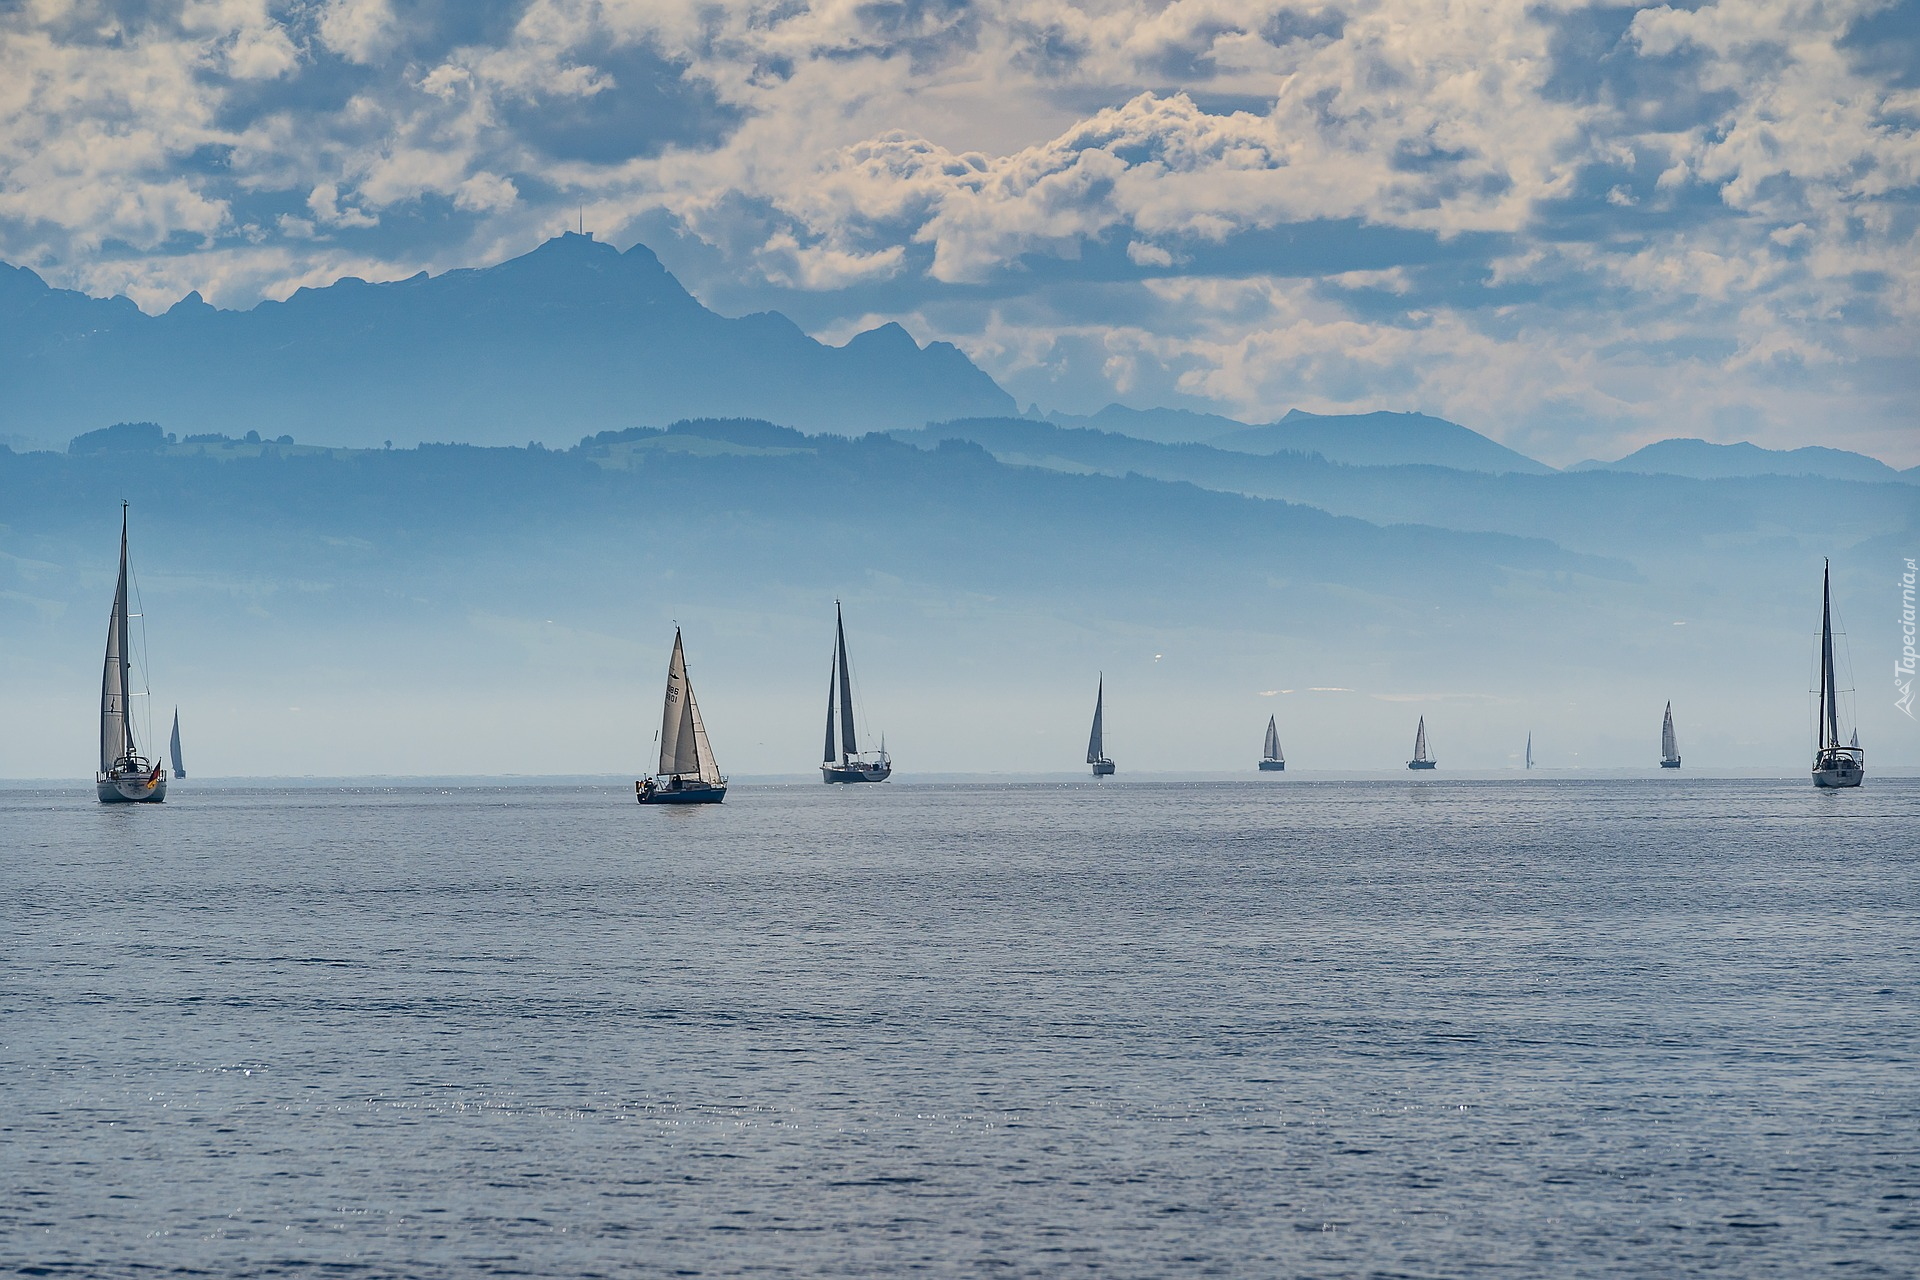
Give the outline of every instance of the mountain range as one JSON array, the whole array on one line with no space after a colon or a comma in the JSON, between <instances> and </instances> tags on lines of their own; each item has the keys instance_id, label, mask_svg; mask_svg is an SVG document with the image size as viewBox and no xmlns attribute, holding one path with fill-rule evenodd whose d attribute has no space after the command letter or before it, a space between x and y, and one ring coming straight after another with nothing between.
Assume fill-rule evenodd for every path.
<instances>
[{"instance_id":1,"label":"mountain range","mask_svg":"<svg viewBox=\"0 0 1920 1280\"><path fill-rule=\"evenodd\" d=\"M161 315L147 315L125 297L97 298L49 286L30 269L0 266L0 446L47 447L118 421L155 421L179 435L256 433L354 447L427 442L563 445L601 431L693 418L752 417L834 435L917 429L931 422L1015 416L1013 399L954 345L919 343L899 324L880 325L836 347L820 343L775 311L727 318L701 305L643 244L625 250L569 232L498 265L381 283L348 278L239 311L218 309L191 293ZM1452 421L1416 412L1325 415L1294 409L1266 424L1189 410L1110 405L1091 415L1027 410L1027 419L1163 444L1202 444L1242 455L1315 454L1329 462L1365 466L1423 465L1494 474L1548 474L1554 469ZM1610 463L1591 460L1574 467L1717 478L1778 473L1877 481L1903 475L1875 459L1823 447L1786 451L1670 439Z\"/></svg>"},{"instance_id":2,"label":"mountain range","mask_svg":"<svg viewBox=\"0 0 1920 1280\"><path fill-rule=\"evenodd\" d=\"M147 316L125 298L101 299L49 287L30 270L0 266L0 433L53 441L122 420L155 420L180 433L286 434L356 447L446 439L481 444L570 441L585 433L701 415L755 415L811 430L844 433L917 425L959 413L1012 413L1012 399L950 343L918 344L896 323L861 333L839 348L821 344L777 312L726 318L703 307L641 244L621 252L586 235L565 234L500 265L375 284L350 278L241 311L218 310L193 293L160 316Z\"/></svg>"}]
</instances>

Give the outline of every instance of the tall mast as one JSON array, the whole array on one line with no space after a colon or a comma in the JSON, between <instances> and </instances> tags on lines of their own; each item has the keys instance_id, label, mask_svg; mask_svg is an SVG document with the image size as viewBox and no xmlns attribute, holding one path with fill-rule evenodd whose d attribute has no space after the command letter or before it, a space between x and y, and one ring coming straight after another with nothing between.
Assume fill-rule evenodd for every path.
<instances>
[{"instance_id":1,"label":"tall mast","mask_svg":"<svg viewBox=\"0 0 1920 1280\"><path fill-rule=\"evenodd\" d=\"M1837 704L1830 599L1830 559L1823 570L1822 676L1821 702L1822 738L1821 747L1825 749L1838 747Z\"/></svg>"},{"instance_id":2,"label":"tall mast","mask_svg":"<svg viewBox=\"0 0 1920 1280\"><path fill-rule=\"evenodd\" d=\"M128 504L123 500L123 523L115 611L118 629L119 681L122 693L121 716L124 732L124 752L130 755L134 753L135 745L130 712L130 665L128 575Z\"/></svg>"},{"instance_id":3,"label":"tall mast","mask_svg":"<svg viewBox=\"0 0 1920 1280\"><path fill-rule=\"evenodd\" d=\"M1424 716L1421 716L1418 723L1414 756L1415 761L1424 761L1427 757L1426 741L1424 727Z\"/></svg>"},{"instance_id":4,"label":"tall mast","mask_svg":"<svg viewBox=\"0 0 1920 1280\"><path fill-rule=\"evenodd\" d=\"M1279 758L1279 746L1275 718L1270 716L1264 747L1264 757L1269 760Z\"/></svg>"},{"instance_id":5,"label":"tall mast","mask_svg":"<svg viewBox=\"0 0 1920 1280\"><path fill-rule=\"evenodd\" d=\"M836 601L837 658L839 669L839 685L841 744L843 756L858 755L854 721L853 702L840 603Z\"/></svg>"}]
</instances>

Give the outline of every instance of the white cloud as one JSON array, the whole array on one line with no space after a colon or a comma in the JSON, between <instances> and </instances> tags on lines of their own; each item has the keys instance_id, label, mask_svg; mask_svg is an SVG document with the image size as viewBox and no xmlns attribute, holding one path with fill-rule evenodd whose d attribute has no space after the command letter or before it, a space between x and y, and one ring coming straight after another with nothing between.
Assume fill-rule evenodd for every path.
<instances>
[{"instance_id":1,"label":"white cloud","mask_svg":"<svg viewBox=\"0 0 1920 1280\"><path fill-rule=\"evenodd\" d=\"M347 60L362 64L374 63L385 54L395 31L395 16L389 0L329 0L322 11L318 23L318 36L327 47Z\"/></svg>"},{"instance_id":2,"label":"white cloud","mask_svg":"<svg viewBox=\"0 0 1920 1280\"><path fill-rule=\"evenodd\" d=\"M136 25L86 5L21 7L0 15L0 259L44 264L65 283L128 278L145 299L179 283L233 301L341 266L340 235L382 244L386 211L431 201L451 213L442 243L395 242L381 270L469 264L527 247L585 203L606 235L664 214L709 245L734 288L814 296L889 280L917 334L954 339L1017 390L1174 397L1240 414L1414 403L1531 445L1556 432L1562 456L1679 425L1713 439L1730 420L1785 433L1807 420L1856 422L1863 437L1894 430L1899 397L1855 378L1859 359L1920 362L1920 250L1908 211L1920 186L1920 94L1852 63L1839 37L1882 0L1745 0L1639 11L1619 49L1571 67L1556 60L1555 24L1585 19L1579 6L1522 0L1360 0L1337 8L1277 0L985 0L973 5L875 6L856 0L535 0L498 17L491 39L436 37L430 11L399 13L389 0L335 0L287 12L259 0L186 0ZM613 139L690 109L636 81L644 48L738 121L711 141L556 160L525 122L594 120ZM1153 280L1109 284L1091 313L1049 283L1088 258ZM1579 86L1635 59L1685 60L1669 102L1654 78L1625 93ZM1324 227L1335 260L1261 261L1302 227ZM351 92L275 93L279 84L339 71L317 48L358 64Z\"/></svg>"}]
</instances>

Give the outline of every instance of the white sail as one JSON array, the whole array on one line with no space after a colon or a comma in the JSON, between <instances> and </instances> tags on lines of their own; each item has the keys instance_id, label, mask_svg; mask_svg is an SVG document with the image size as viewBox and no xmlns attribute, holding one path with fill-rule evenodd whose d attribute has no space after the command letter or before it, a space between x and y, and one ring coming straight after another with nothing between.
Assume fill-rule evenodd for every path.
<instances>
[{"instance_id":1,"label":"white sail","mask_svg":"<svg viewBox=\"0 0 1920 1280\"><path fill-rule=\"evenodd\" d=\"M1531 746L1532 737L1530 731L1526 742L1525 757L1525 768L1530 770L1533 766L1533 760Z\"/></svg>"},{"instance_id":2,"label":"white sail","mask_svg":"<svg viewBox=\"0 0 1920 1280\"><path fill-rule=\"evenodd\" d=\"M1277 761L1283 759L1277 732L1275 718L1270 716L1263 749L1263 758Z\"/></svg>"},{"instance_id":3,"label":"white sail","mask_svg":"<svg viewBox=\"0 0 1920 1280\"><path fill-rule=\"evenodd\" d=\"M124 508L118 579L111 617L104 664L101 705L100 772L104 774L112 770L116 762L135 751L129 712L128 599L128 567L126 517Z\"/></svg>"},{"instance_id":4,"label":"white sail","mask_svg":"<svg viewBox=\"0 0 1920 1280\"><path fill-rule=\"evenodd\" d=\"M687 700L690 711L692 736L694 743L698 774L702 782L712 785L717 785L722 781L697 703L689 682L687 689Z\"/></svg>"},{"instance_id":5,"label":"white sail","mask_svg":"<svg viewBox=\"0 0 1920 1280\"><path fill-rule=\"evenodd\" d=\"M1424 762L1429 758L1427 752L1427 741L1424 726L1424 717L1422 716L1419 721L1416 737L1413 760Z\"/></svg>"},{"instance_id":6,"label":"white sail","mask_svg":"<svg viewBox=\"0 0 1920 1280\"><path fill-rule=\"evenodd\" d=\"M1087 755L1087 763L1091 764L1099 762L1103 757L1104 752L1103 737L1103 714L1104 680L1102 673L1099 684Z\"/></svg>"},{"instance_id":7,"label":"white sail","mask_svg":"<svg viewBox=\"0 0 1920 1280\"><path fill-rule=\"evenodd\" d=\"M694 727L694 713L680 633L676 630L664 699L658 770L659 775L696 775L699 771L698 749Z\"/></svg>"},{"instance_id":8,"label":"white sail","mask_svg":"<svg viewBox=\"0 0 1920 1280\"><path fill-rule=\"evenodd\" d=\"M1662 760L1677 760L1679 756L1670 702L1666 704L1662 730Z\"/></svg>"},{"instance_id":9,"label":"white sail","mask_svg":"<svg viewBox=\"0 0 1920 1280\"><path fill-rule=\"evenodd\" d=\"M183 764L178 710L176 706L173 722L170 743L170 752L173 774L176 779L183 779L187 776Z\"/></svg>"}]
</instances>

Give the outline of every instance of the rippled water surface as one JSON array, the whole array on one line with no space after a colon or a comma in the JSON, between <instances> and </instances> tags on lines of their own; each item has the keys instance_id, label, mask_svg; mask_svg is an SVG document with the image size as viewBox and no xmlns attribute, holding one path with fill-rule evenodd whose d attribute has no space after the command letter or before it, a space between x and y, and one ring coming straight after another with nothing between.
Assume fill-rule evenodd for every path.
<instances>
[{"instance_id":1,"label":"rippled water surface","mask_svg":"<svg viewBox=\"0 0 1920 1280\"><path fill-rule=\"evenodd\" d=\"M1805 783L1679 779L1589 782L1301 782L1039 786L738 787L721 809L643 811L618 789L212 790L181 784L165 807L100 807L81 793L0 792L0 1261L27 1274L740 1275L1913 1275L1920 1247L1920 782L1877 779L1854 795L1818 795Z\"/></svg>"}]
</instances>

